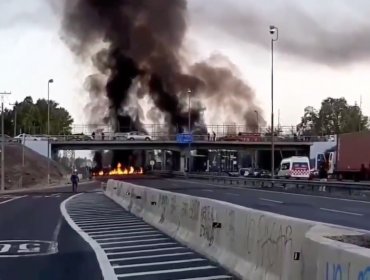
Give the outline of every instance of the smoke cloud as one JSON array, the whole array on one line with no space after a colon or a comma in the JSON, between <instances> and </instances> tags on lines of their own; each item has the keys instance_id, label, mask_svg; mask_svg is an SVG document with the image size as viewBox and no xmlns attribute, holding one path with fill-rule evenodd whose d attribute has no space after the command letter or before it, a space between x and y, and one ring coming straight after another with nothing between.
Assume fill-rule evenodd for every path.
<instances>
[{"instance_id":1,"label":"smoke cloud","mask_svg":"<svg viewBox=\"0 0 370 280\"><path fill-rule=\"evenodd\" d=\"M370 6L369 1L357 1L353 3L346 1L299 1L291 0L281 1L277 0L259 1L246 0L241 2L233 2L221 0L205 0L193 9L192 20L197 27L208 33L212 32L220 37L229 38L235 43L253 44L268 49L270 37L268 29L271 24L276 25L279 29L279 40L276 47L277 51L303 59L310 60L314 62L331 66L338 66L370 59L370 22L367 16ZM201 10L201 6L207 6L207 11Z\"/></svg>"},{"instance_id":2,"label":"smoke cloud","mask_svg":"<svg viewBox=\"0 0 370 280\"><path fill-rule=\"evenodd\" d=\"M192 100L191 119L193 124L202 122L203 103L206 99L208 105L220 110L232 120L244 118L248 127L256 127L256 120L254 110L262 111L254 102L255 96L250 87L240 78L236 70L227 60L214 57L191 66L182 54L188 22L188 5L186 0L158 0L152 1L140 0L65 0L64 7L62 37L76 56L83 60L91 60L98 73L88 77L86 89L90 92L91 103L86 107L98 112L105 112L104 101L108 97L109 116L117 122L117 130L126 130L134 124L137 129L141 120L135 119L130 109L130 95L135 95L139 115L146 115L156 121L162 116L169 127L185 128L188 122L188 108L187 101L189 88ZM144 113L140 107L141 101L146 95L150 98L155 106ZM140 90L131 90L135 83L140 83ZM99 75L107 77L104 85ZM220 60L224 61L222 66L216 65Z\"/></svg>"}]
</instances>

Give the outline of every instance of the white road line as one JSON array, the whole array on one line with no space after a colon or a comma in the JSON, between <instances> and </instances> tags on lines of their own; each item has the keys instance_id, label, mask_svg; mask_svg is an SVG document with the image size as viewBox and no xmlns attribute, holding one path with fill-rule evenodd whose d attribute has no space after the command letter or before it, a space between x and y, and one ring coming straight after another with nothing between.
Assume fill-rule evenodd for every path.
<instances>
[{"instance_id":1,"label":"white road line","mask_svg":"<svg viewBox=\"0 0 370 280\"><path fill-rule=\"evenodd\" d=\"M133 249L137 248L154 247L159 247L169 245L173 245L177 243L175 242L164 242L164 243L146 244L140 245L136 245L124 246L108 248L103 248L106 250L118 250Z\"/></svg>"},{"instance_id":2,"label":"white road line","mask_svg":"<svg viewBox=\"0 0 370 280\"><path fill-rule=\"evenodd\" d=\"M153 228L150 226L141 226L134 229L117 229L106 231L94 231L86 230L86 231L89 235L94 234L111 233L128 232L135 232L136 230L151 229Z\"/></svg>"},{"instance_id":3,"label":"white road line","mask_svg":"<svg viewBox=\"0 0 370 280\"><path fill-rule=\"evenodd\" d=\"M83 222L75 222L80 226L84 226L84 227L88 226L101 225L112 225L119 224L123 225L132 224L136 221L133 221L127 222L127 220L117 220L119 221L114 221L96 222L87 222L89 223ZM142 222L141 220L137 220L136 222Z\"/></svg>"},{"instance_id":4,"label":"white road line","mask_svg":"<svg viewBox=\"0 0 370 280\"><path fill-rule=\"evenodd\" d=\"M145 243L146 242L150 242L163 240L167 240L170 238L168 238L162 237L164 238L160 238L144 239L135 240L123 241L105 242L99 242L101 246L106 245L110 245L123 244L127 244L141 242ZM106 246L105 249L107 249Z\"/></svg>"},{"instance_id":5,"label":"white road line","mask_svg":"<svg viewBox=\"0 0 370 280\"><path fill-rule=\"evenodd\" d=\"M206 261L206 259L200 258L194 258L192 259L179 260L171 261L164 261L160 262L144 263L137 264L123 265L114 265L115 270L116 269L121 268L133 268L138 267L153 266L157 266L171 264L178 264L182 263L195 262Z\"/></svg>"},{"instance_id":6,"label":"white road line","mask_svg":"<svg viewBox=\"0 0 370 280\"><path fill-rule=\"evenodd\" d=\"M0 204L4 204L18 199L23 198L28 196L26 195L23 196L15 197L7 200L5 201L0 202Z\"/></svg>"},{"instance_id":7,"label":"white road line","mask_svg":"<svg viewBox=\"0 0 370 280\"><path fill-rule=\"evenodd\" d=\"M141 221L140 222L128 223L120 223L116 224L100 225L102 224L94 225L79 225L79 226L84 228L84 230L87 229L107 229L124 228L130 228L141 225L148 225Z\"/></svg>"},{"instance_id":8,"label":"white road line","mask_svg":"<svg viewBox=\"0 0 370 280\"><path fill-rule=\"evenodd\" d=\"M130 240L139 238L148 237L156 237L163 236L163 234L159 233L155 234L140 235L125 237L121 237L103 238L95 238L99 243L103 244L104 241L122 240Z\"/></svg>"},{"instance_id":9,"label":"white road line","mask_svg":"<svg viewBox=\"0 0 370 280\"><path fill-rule=\"evenodd\" d=\"M218 276L214 275L216 276L200 277L191 278L181 279L177 279L180 280L210 280L227 279L232 279L232 276L226 275L216 275Z\"/></svg>"},{"instance_id":10,"label":"white road line","mask_svg":"<svg viewBox=\"0 0 370 280\"><path fill-rule=\"evenodd\" d=\"M155 233L159 232L156 230L141 230L143 231L130 232L114 233L108 232L110 233L100 234L92 234L90 233L91 236L95 238L98 237L118 236L136 236L140 237L141 236L137 234Z\"/></svg>"},{"instance_id":11,"label":"white road line","mask_svg":"<svg viewBox=\"0 0 370 280\"><path fill-rule=\"evenodd\" d=\"M118 262L130 260L149 259L154 258L169 257L178 256L191 255L195 254L192 252L186 252L182 253L179 253L165 254L149 255L134 257L123 258L111 259L111 263L116 262Z\"/></svg>"},{"instance_id":12,"label":"white road line","mask_svg":"<svg viewBox=\"0 0 370 280\"><path fill-rule=\"evenodd\" d=\"M228 195L235 196L241 196L239 194L227 192L226 194Z\"/></svg>"},{"instance_id":13,"label":"white road line","mask_svg":"<svg viewBox=\"0 0 370 280\"><path fill-rule=\"evenodd\" d=\"M212 190L202 190L200 191L207 192L215 192Z\"/></svg>"},{"instance_id":14,"label":"white road line","mask_svg":"<svg viewBox=\"0 0 370 280\"><path fill-rule=\"evenodd\" d=\"M343 211L334 209L324 208L320 208L320 210L331 212L344 214L358 216L363 216L363 214L351 212Z\"/></svg>"},{"instance_id":15,"label":"white road line","mask_svg":"<svg viewBox=\"0 0 370 280\"><path fill-rule=\"evenodd\" d=\"M141 272L133 273L129 273L116 275L120 278L131 277L136 276L153 275L170 273L183 272L187 271L191 271L196 272L194 271L201 270L214 269L217 267L209 265L208 266L192 267L177 269L162 270L152 271Z\"/></svg>"},{"instance_id":16,"label":"white road line","mask_svg":"<svg viewBox=\"0 0 370 280\"><path fill-rule=\"evenodd\" d=\"M77 197L82 194L79 194L72 196L66 200L64 200L60 206L60 210L61 210L63 216L69 225L87 242L94 251L97 257L98 262L104 279L109 279L116 280L118 279L112 266L111 265L109 260L107 256L104 251L95 240L94 240L87 234L80 229L74 222L69 215L66 209L66 203L71 200L75 197Z\"/></svg>"},{"instance_id":17,"label":"white road line","mask_svg":"<svg viewBox=\"0 0 370 280\"><path fill-rule=\"evenodd\" d=\"M133 251L115 252L111 253L107 253L108 256L119 255L123 255L139 253L155 252L162 251L168 251L182 249L187 249L187 248L179 246L174 246L176 247L163 248L155 249L137 250ZM110 259L110 261L114 261L114 259Z\"/></svg>"},{"instance_id":18,"label":"white road line","mask_svg":"<svg viewBox=\"0 0 370 280\"><path fill-rule=\"evenodd\" d=\"M95 218L97 219L91 218L77 218L76 216L76 221L81 222L92 222L96 221L98 222L113 221L122 220L129 221L138 220L142 220L140 219L134 218L130 219L123 217L105 218Z\"/></svg>"},{"instance_id":19,"label":"white road line","mask_svg":"<svg viewBox=\"0 0 370 280\"><path fill-rule=\"evenodd\" d=\"M280 204L281 204L285 203L282 201L267 199L263 198L259 198L259 200L269 202Z\"/></svg>"}]
</instances>

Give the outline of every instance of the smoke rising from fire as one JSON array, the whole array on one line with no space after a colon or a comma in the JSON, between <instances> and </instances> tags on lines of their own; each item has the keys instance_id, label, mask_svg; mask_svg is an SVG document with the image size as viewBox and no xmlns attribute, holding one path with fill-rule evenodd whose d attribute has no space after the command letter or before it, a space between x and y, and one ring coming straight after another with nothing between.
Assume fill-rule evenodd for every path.
<instances>
[{"instance_id":1,"label":"smoke rising from fire","mask_svg":"<svg viewBox=\"0 0 370 280\"><path fill-rule=\"evenodd\" d=\"M272 24L279 27L280 38L277 45L277 51L303 59L310 60L314 62L331 66L338 66L370 59L370 22L367 15L370 8L369 1L358 1L354 3L347 1L328 1L264 0L259 1L245 0L241 1L211 0L202 0L192 14L192 22L208 33L216 34L225 40L229 39L238 44L253 44L269 50L269 38L268 27ZM207 7L207 10L200 10L201 7Z\"/></svg>"},{"instance_id":2,"label":"smoke rising from fire","mask_svg":"<svg viewBox=\"0 0 370 280\"><path fill-rule=\"evenodd\" d=\"M135 106L140 107L140 101L145 95L150 97L154 105L146 114L154 120L159 120L158 111L162 114L169 127L187 127L188 120L187 91L191 90L192 103L191 118L193 123L202 122L201 112L204 103L216 110L221 109L230 119L244 117L247 126L256 128L255 110L262 111L254 102L255 96L251 89L238 75L226 58L218 59L223 61L223 66L215 65L217 59L213 58L191 65L181 53L187 28L188 5L186 0L158 0L152 1L139 0L65 0L62 34L64 40L76 56L84 60L90 59L98 73L88 77L86 88L90 93L90 103L87 108L104 113L98 106L104 106L104 98L109 97L109 117L116 121L119 128L132 126L133 116L129 111L130 95L135 94L139 101ZM140 85L140 91L130 90L136 80ZM107 77L107 81L104 85L99 75ZM94 53L95 48L101 49ZM141 122L135 122L138 126Z\"/></svg>"}]
</instances>

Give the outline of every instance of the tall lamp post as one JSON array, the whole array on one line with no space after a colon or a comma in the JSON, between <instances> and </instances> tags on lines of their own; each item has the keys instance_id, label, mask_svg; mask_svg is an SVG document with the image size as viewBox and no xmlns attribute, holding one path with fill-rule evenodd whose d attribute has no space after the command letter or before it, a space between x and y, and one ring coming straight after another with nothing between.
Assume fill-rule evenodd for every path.
<instances>
[{"instance_id":1,"label":"tall lamp post","mask_svg":"<svg viewBox=\"0 0 370 280\"><path fill-rule=\"evenodd\" d=\"M191 134L191 93L192 93L190 89L189 88L187 92L188 94L188 132L190 136ZM189 140L189 146L188 163L188 173L192 172L191 171L191 143Z\"/></svg>"},{"instance_id":2,"label":"tall lamp post","mask_svg":"<svg viewBox=\"0 0 370 280\"><path fill-rule=\"evenodd\" d=\"M274 151L275 153L274 144L274 44L278 39L278 28L272 25L270 25L271 43L271 175L273 179L275 172L274 160L275 162Z\"/></svg>"},{"instance_id":3,"label":"tall lamp post","mask_svg":"<svg viewBox=\"0 0 370 280\"><path fill-rule=\"evenodd\" d=\"M47 167L48 173L47 175L48 185L50 185L50 139L49 141L50 137L50 84L54 82L53 78L48 80L47 93L48 110L47 117L47 149L48 165Z\"/></svg>"}]
</instances>

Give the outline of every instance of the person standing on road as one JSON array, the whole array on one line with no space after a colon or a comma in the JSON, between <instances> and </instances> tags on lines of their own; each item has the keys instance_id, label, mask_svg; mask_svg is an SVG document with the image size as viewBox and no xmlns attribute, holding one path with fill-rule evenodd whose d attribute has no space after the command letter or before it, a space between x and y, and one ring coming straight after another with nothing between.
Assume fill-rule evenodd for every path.
<instances>
[{"instance_id":1,"label":"person standing on road","mask_svg":"<svg viewBox=\"0 0 370 280\"><path fill-rule=\"evenodd\" d=\"M327 181L327 171L324 164L321 164L319 170L319 175L320 181L325 182ZM326 187L325 185L321 185L319 189L319 191L324 191L325 193Z\"/></svg>"},{"instance_id":2,"label":"person standing on road","mask_svg":"<svg viewBox=\"0 0 370 280\"><path fill-rule=\"evenodd\" d=\"M78 174L76 169L72 174L70 179L72 184L72 190L73 192L77 192L77 190L79 179Z\"/></svg>"},{"instance_id":3,"label":"person standing on road","mask_svg":"<svg viewBox=\"0 0 370 280\"><path fill-rule=\"evenodd\" d=\"M95 132L92 132L92 139L95 140Z\"/></svg>"}]
</instances>

